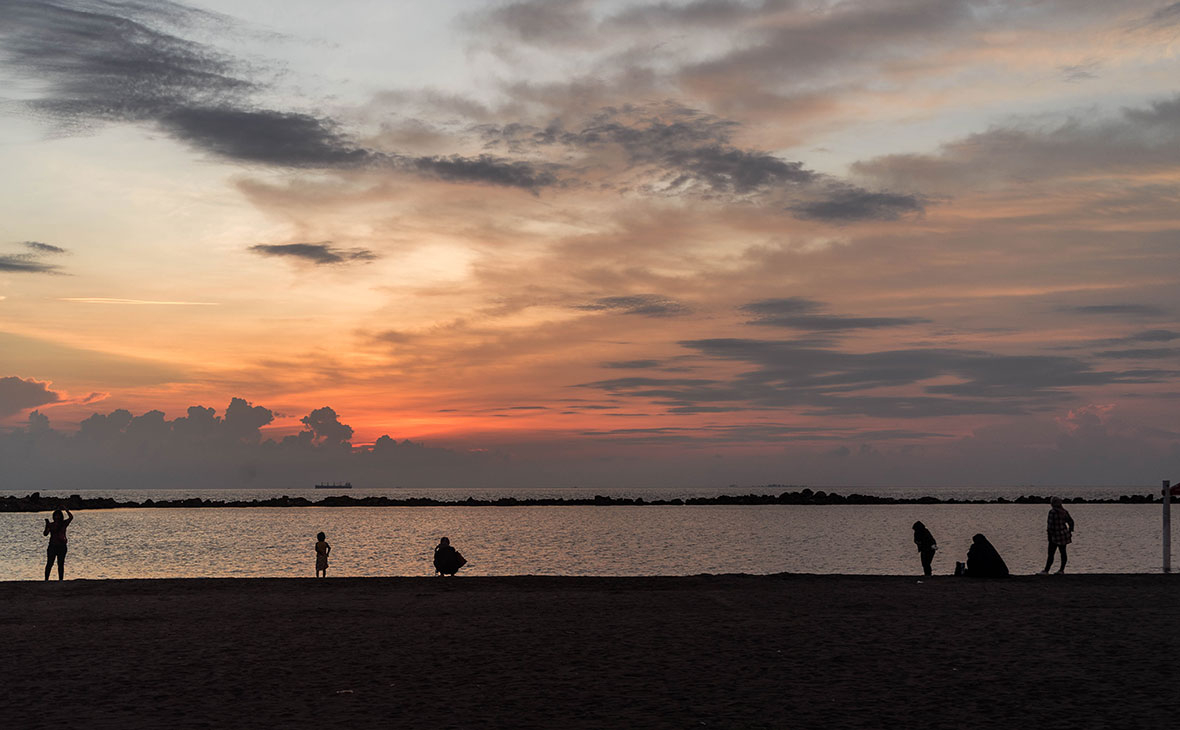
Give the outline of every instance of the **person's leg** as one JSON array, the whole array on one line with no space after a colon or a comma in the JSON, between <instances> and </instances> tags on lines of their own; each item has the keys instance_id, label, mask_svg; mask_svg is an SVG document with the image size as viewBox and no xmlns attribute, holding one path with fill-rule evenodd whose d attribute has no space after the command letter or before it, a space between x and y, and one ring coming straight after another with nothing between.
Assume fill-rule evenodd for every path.
<instances>
[{"instance_id":1,"label":"person's leg","mask_svg":"<svg viewBox=\"0 0 1180 730\"><path fill-rule=\"evenodd\" d=\"M922 567L923 567L924 575L928 577L932 575L932 560L934 555L934 551L929 550L925 550L920 552Z\"/></svg>"},{"instance_id":2,"label":"person's leg","mask_svg":"<svg viewBox=\"0 0 1180 730\"><path fill-rule=\"evenodd\" d=\"M59 550L57 557L57 568L59 581L64 579L64 564L66 556L66 550L63 548Z\"/></svg>"},{"instance_id":3,"label":"person's leg","mask_svg":"<svg viewBox=\"0 0 1180 730\"><path fill-rule=\"evenodd\" d=\"M1059 545L1058 548L1060 552L1060 563L1059 572L1064 572L1067 562L1067 545Z\"/></svg>"},{"instance_id":4,"label":"person's leg","mask_svg":"<svg viewBox=\"0 0 1180 730\"><path fill-rule=\"evenodd\" d=\"M1043 572L1048 573L1052 566L1055 552L1057 546L1051 540L1048 544L1047 560Z\"/></svg>"},{"instance_id":5,"label":"person's leg","mask_svg":"<svg viewBox=\"0 0 1180 730\"><path fill-rule=\"evenodd\" d=\"M44 579L48 582L55 558L55 552L51 548L47 550L47 560L44 572Z\"/></svg>"}]
</instances>

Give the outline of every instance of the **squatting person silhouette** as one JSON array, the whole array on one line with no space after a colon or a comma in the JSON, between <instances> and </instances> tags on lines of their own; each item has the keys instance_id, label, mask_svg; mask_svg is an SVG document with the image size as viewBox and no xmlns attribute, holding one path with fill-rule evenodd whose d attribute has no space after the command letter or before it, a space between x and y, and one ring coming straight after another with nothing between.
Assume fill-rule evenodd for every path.
<instances>
[{"instance_id":1,"label":"squatting person silhouette","mask_svg":"<svg viewBox=\"0 0 1180 730\"><path fill-rule=\"evenodd\" d=\"M67 508L64 513L69 516L63 519L62 509L56 509L52 515L53 520L45 519L43 534L49 536L49 541L47 549L47 560L44 573L44 579L48 582L54 561L56 560L59 581L64 579L64 565L68 547L66 531L73 519L72 513Z\"/></svg>"},{"instance_id":2,"label":"squatting person silhouette","mask_svg":"<svg viewBox=\"0 0 1180 730\"><path fill-rule=\"evenodd\" d=\"M437 574L441 576L454 576L461 567L468 562L451 544L448 537L442 537L435 549L433 563Z\"/></svg>"}]
</instances>

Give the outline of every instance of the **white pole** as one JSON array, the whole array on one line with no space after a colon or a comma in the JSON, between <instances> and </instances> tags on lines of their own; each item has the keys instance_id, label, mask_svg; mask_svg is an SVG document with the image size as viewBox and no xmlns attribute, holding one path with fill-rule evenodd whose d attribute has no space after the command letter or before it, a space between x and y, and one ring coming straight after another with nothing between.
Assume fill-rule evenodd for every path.
<instances>
[{"instance_id":1,"label":"white pole","mask_svg":"<svg viewBox=\"0 0 1180 730\"><path fill-rule=\"evenodd\" d=\"M1163 510L1162 514L1163 524L1162 540L1163 548L1163 573L1171 573L1171 541L1170 518L1171 485L1169 480L1163 480Z\"/></svg>"}]
</instances>

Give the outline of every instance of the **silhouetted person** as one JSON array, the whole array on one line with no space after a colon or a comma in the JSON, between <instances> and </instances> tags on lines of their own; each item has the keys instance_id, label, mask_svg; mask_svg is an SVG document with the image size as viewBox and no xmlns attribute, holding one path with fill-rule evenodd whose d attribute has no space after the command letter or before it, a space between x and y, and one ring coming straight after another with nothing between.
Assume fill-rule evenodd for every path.
<instances>
[{"instance_id":1,"label":"silhouetted person","mask_svg":"<svg viewBox=\"0 0 1180 730\"><path fill-rule=\"evenodd\" d=\"M435 547L433 563L437 574L454 576L461 567L467 563L466 559L451 545L448 537L441 537L439 545Z\"/></svg>"},{"instance_id":2,"label":"silhouetted person","mask_svg":"<svg viewBox=\"0 0 1180 730\"><path fill-rule=\"evenodd\" d=\"M63 518L63 513L61 509L56 509L52 515L53 520L46 519L43 534L49 536L49 541L47 551L47 561L45 567L45 580L48 581L54 561L56 560L59 580L64 580L64 565L68 546L66 530L73 519L72 513L66 508L65 512L68 517Z\"/></svg>"},{"instance_id":3,"label":"silhouetted person","mask_svg":"<svg viewBox=\"0 0 1180 730\"><path fill-rule=\"evenodd\" d=\"M332 548L326 541L325 533L319 532L317 535L317 541L315 545L316 561L316 577L326 577L326 572L328 568L328 557Z\"/></svg>"},{"instance_id":4,"label":"silhouetted person","mask_svg":"<svg viewBox=\"0 0 1180 730\"><path fill-rule=\"evenodd\" d=\"M1001 578L1009 576L1009 570L996 549L991 544L983 534L975 534L973 538L973 544L968 550L966 566L961 574L969 577L986 578Z\"/></svg>"},{"instance_id":5,"label":"silhouetted person","mask_svg":"<svg viewBox=\"0 0 1180 730\"><path fill-rule=\"evenodd\" d=\"M936 541L931 533L922 522L918 521L912 525L914 533L913 539L920 554L924 575L928 577L932 575L932 560L937 549Z\"/></svg>"},{"instance_id":6,"label":"silhouetted person","mask_svg":"<svg viewBox=\"0 0 1180 730\"><path fill-rule=\"evenodd\" d=\"M1072 541L1072 533L1075 528L1075 523L1069 512L1064 507L1060 497L1051 497L1051 507L1047 519L1047 529L1048 545L1047 560L1042 574L1047 574L1052 567L1055 551L1060 551L1061 560L1058 573L1064 573L1067 562L1067 545Z\"/></svg>"}]
</instances>

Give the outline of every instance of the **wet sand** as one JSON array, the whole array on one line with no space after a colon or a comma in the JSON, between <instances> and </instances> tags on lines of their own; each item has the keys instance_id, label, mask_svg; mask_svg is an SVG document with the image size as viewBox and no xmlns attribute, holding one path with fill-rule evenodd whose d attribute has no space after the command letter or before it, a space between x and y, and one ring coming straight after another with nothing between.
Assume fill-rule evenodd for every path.
<instances>
[{"instance_id":1,"label":"wet sand","mask_svg":"<svg viewBox=\"0 0 1180 730\"><path fill-rule=\"evenodd\" d=\"M9 728L303 727L506 728L861 728L920 727L1005 728L1170 727L1180 719L1180 575L1081 575L1021 577L995 582L934 578L779 575L664 578L599 578L177 579L0 583L0 630L5 648L0 670L5 695L0 724Z\"/></svg>"}]
</instances>

